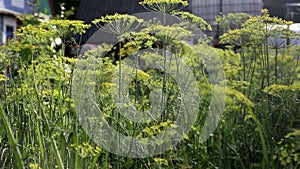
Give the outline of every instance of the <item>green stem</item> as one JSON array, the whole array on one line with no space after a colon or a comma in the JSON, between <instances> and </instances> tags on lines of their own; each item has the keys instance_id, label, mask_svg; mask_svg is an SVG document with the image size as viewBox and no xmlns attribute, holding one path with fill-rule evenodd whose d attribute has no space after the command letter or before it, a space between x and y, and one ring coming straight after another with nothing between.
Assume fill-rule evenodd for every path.
<instances>
[{"instance_id":1,"label":"green stem","mask_svg":"<svg viewBox=\"0 0 300 169\"><path fill-rule=\"evenodd\" d=\"M62 55L64 58L65 54L65 38L63 38L62 47Z\"/></svg>"},{"instance_id":2,"label":"green stem","mask_svg":"<svg viewBox=\"0 0 300 169\"><path fill-rule=\"evenodd\" d=\"M163 56L164 59L163 70L164 68L163 72L164 72L163 77L163 81L162 96L161 101L163 104L165 99L166 85L166 60L167 62L166 53L166 44L164 44L166 42L163 42ZM165 26L166 22L166 13L163 13L163 23ZM161 121L165 120L164 119L164 113L162 113L161 116Z\"/></svg>"},{"instance_id":3,"label":"green stem","mask_svg":"<svg viewBox=\"0 0 300 169\"><path fill-rule=\"evenodd\" d=\"M3 120L5 128L6 128L8 135L8 137L10 141L10 143L12 147L16 158L15 160L18 168L22 169L26 169L25 168L22 158L23 159L15 138L12 130L7 117L3 109L2 104L0 104L0 115Z\"/></svg>"},{"instance_id":4,"label":"green stem","mask_svg":"<svg viewBox=\"0 0 300 169\"><path fill-rule=\"evenodd\" d=\"M277 84L278 68L277 70L278 60L278 50L276 47L275 52L275 84Z\"/></svg>"},{"instance_id":5,"label":"green stem","mask_svg":"<svg viewBox=\"0 0 300 169\"><path fill-rule=\"evenodd\" d=\"M246 81L246 66L245 55L243 49L243 47L241 47L241 54L243 65L243 81ZM245 92L244 93L245 95Z\"/></svg>"},{"instance_id":6,"label":"green stem","mask_svg":"<svg viewBox=\"0 0 300 169\"><path fill-rule=\"evenodd\" d=\"M245 169L246 168L242 160L240 155L236 149L232 146L229 144L226 145L230 148L228 149L231 149L237 157L237 159L240 163L241 167L241 169ZM226 167L226 166L227 165L223 166Z\"/></svg>"},{"instance_id":7,"label":"green stem","mask_svg":"<svg viewBox=\"0 0 300 169\"><path fill-rule=\"evenodd\" d=\"M42 117L45 121L47 131L51 131L49 122L46 115L42 104L42 100L41 100L38 92L38 88L36 83L36 79L35 74L33 69L33 77L34 87L34 91L37 97L38 102L39 104L38 103L42 116ZM60 169L64 169L64 166L60 155L59 150L54 139L52 135L50 136L50 140L54 150L54 154L58 164L58 168Z\"/></svg>"},{"instance_id":8,"label":"green stem","mask_svg":"<svg viewBox=\"0 0 300 169\"><path fill-rule=\"evenodd\" d=\"M263 129L261 124L252 111L251 108L248 107L249 115L246 116L245 120L250 119L252 119L254 122L258 131L260 140L261 142L263 154L262 169L268 169L269 167L269 162L267 150L267 146L266 141L264 135Z\"/></svg>"},{"instance_id":9,"label":"green stem","mask_svg":"<svg viewBox=\"0 0 300 169\"><path fill-rule=\"evenodd\" d=\"M264 41L265 53L266 64L268 65L266 65L267 77L267 86L271 85L270 84L270 67L269 52L268 41L269 35L268 31L270 31L266 28L268 27L268 23L266 23L265 28L265 35L264 39L265 37Z\"/></svg>"},{"instance_id":10,"label":"green stem","mask_svg":"<svg viewBox=\"0 0 300 169\"><path fill-rule=\"evenodd\" d=\"M71 117L69 118L73 119L73 131L74 135L73 140L75 145L78 146L79 144L78 131L77 116L76 112L72 112L74 113L70 114ZM74 168L77 169L79 168L80 164L79 156L77 152L76 154L76 150L73 156L76 158L70 159L75 161L71 163L75 164L74 165ZM72 96L73 95L72 91L74 72L75 67L73 64L70 78L70 85L71 87L69 91L70 91L69 96Z\"/></svg>"}]
</instances>

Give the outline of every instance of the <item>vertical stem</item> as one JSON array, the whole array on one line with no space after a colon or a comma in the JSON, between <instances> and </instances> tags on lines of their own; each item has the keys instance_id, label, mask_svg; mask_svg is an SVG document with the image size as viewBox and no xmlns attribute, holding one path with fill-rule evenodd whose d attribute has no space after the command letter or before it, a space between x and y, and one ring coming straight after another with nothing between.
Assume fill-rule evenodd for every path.
<instances>
[{"instance_id":1,"label":"vertical stem","mask_svg":"<svg viewBox=\"0 0 300 169\"><path fill-rule=\"evenodd\" d=\"M121 100L120 101L121 97L121 93L122 81L122 72L121 57L121 49L122 45L121 47L121 41L120 40L118 46L119 44L119 50L118 48L119 52L118 50L119 59L118 57L119 61L119 103Z\"/></svg>"},{"instance_id":2,"label":"vertical stem","mask_svg":"<svg viewBox=\"0 0 300 169\"><path fill-rule=\"evenodd\" d=\"M261 67L262 65L261 72L261 86L260 90L263 90L264 89L265 73L264 74L265 70L264 70L266 66L264 65L266 65L265 61L264 56L263 46L260 47L261 61Z\"/></svg>"},{"instance_id":3,"label":"vertical stem","mask_svg":"<svg viewBox=\"0 0 300 169\"><path fill-rule=\"evenodd\" d=\"M241 46L241 54L243 65L243 80L245 83L246 79L246 61L245 57L244 48L242 44ZM243 120L245 116L246 112L246 108L243 104L241 107L242 107L241 109L242 118L241 120L243 124ZM243 89L243 94L247 95L246 94L246 89Z\"/></svg>"},{"instance_id":4,"label":"vertical stem","mask_svg":"<svg viewBox=\"0 0 300 169\"><path fill-rule=\"evenodd\" d=\"M69 112L73 114L70 114L73 124L72 123L73 129L74 136L73 139L75 146L78 146L79 144L78 131L77 116L76 112ZM77 152L75 150L74 155L69 155L73 158L71 159L70 160L70 165L72 169L72 164L75 169L80 168L79 165L80 167L80 162L79 158L80 158ZM71 96L73 95L72 90L73 83L74 69L74 67L76 66L72 65L72 69L70 77L70 87L71 87L69 91L70 91L69 96ZM72 161L73 160L75 161Z\"/></svg>"},{"instance_id":5,"label":"vertical stem","mask_svg":"<svg viewBox=\"0 0 300 169\"><path fill-rule=\"evenodd\" d=\"M166 59L167 61L166 56L166 47L164 44L163 49L163 53L164 61L163 68L164 66L163 75L163 83L162 94L162 98L161 102L164 103L166 90ZM164 113L162 113L161 116L161 121L165 120L164 119Z\"/></svg>"},{"instance_id":6,"label":"vertical stem","mask_svg":"<svg viewBox=\"0 0 300 169\"><path fill-rule=\"evenodd\" d=\"M118 50L119 60L119 94L118 92L119 96L119 104L121 104L121 93L122 89L121 91L122 83L122 73L121 58L121 39L119 38L118 37L119 41L118 39L119 50L118 48L119 52ZM120 126L120 112L117 112L117 134L118 144L117 146L121 145L120 144L120 130L119 132ZM119 156L117 156L117 165L118 169L120 167L119 164ZM119 151L119 148L118 149Z\"/></svg>"},{"instance_id":7,"label":"vertical stem","mask_svg":"<svg viewBox=\"0 0 300 169\"><path fill-rule=\"evenodd\" d=\"M268 37L267 23L266 25L266 29L265 38L265 45L264 43L265 47L265 54L266 60L267 66L266 64L267 76L267 86L270 86L270 64L269 55L268 40L269 35Z\"/></svg>"},{"instance_id":8,"label":"vertical stem","mask_svg":"<svg viewBox=\"0 0 300 169\"><path fill-rule=\"evenodd\" d=\"M4 124L5 127L8 135L8 137L10 141L10 143L14 152L14 153L16 160L16 161L18 168L23 169L25 169L24 163L23 162L21 153L17 144L17 142L15 138L12 130L7 117L5 114L5 113L1 104L0 105L0 115L3 120Z\"/></svg>"},{"instance_id":9,"label":"vertical stem","mask_svg":"<svg viewBox=\"0 0 300 169\"><path fill-rule=\"evenodd\" d=\"M137 94L138 90L138 65L139 65L138 63L139 59L138 61L138 56L136 56L135 59L135 102L133 103L137 103L138 102L137 97L138 99L138 92ZM133 146L134 137L133 136L135 136L136 131L137 127L137 124L133 122L132 124L132 137L129 147L129 149L128 153L129 155ZM129 158L127 158L127 167L129 164L129 159L131 162L131 159ZM142 92L141 94L143 94Z\"/></svg>"},{"instance_id":10,"label":"vertical stem","mask_svg":"<svg viewBox=\"0 0 300 169\"><path fill-rule=\"evenodd\" d=\"M287 49L285 48L283 51L281 63L280 67L280 71L283 72L284 64L285 54ZM282 72L280 77L281 81L282 84L283 81L283 76L284 76Z\"/></svg>"},{"instance_id":11,"label":"vertical stem","mask_svg":"<svg viewBox=\"0 0 300 169\"><path fill-rule=\"evenodd\" d=\"M248 91L248 95L251 99L251 94L253 85L252 85L255 72L257 61L256 62L257 56L257 52L255 47L254 49L254 58L251 62L253 66L252 67L251 73L250 75L250 79Z\"/></svg>"},{"instance_id":12,"label":"vertical stem","mask_svg":"<svg viewBox=\"0 0 300 169\"><path fill-rule=\"evenodd\" d=\"M162 98L161 102L164 103L165 98L166 86L166 59L167 61L166 54L166 47L165 42L162 42L163 46L163 54L164 62L163 69L164 67L163 73L164 71L163 76L163 83L162 94ZM166 13L163 13L163 25L167 24L166 23ZM161 116L161 121L165 120L164 119L164 113L162 113Z\"/></svg>"},{"instance_id":13,"label":"vertical stem","mask_svg":"<svg viewBox=\"0 0 300 169\"><path fill-rule=\"evenodd\" d=\"M245 56L243 48L243 45L241 48L241 54L243 65L243 81L246 81L246 63Z\"/></svg>"},{"instance_id":14,"label":"vertical stem","mask_svg":"<svg viewBox=\"0 0 300 169\"><path fill-rule=\"evenodd\" d=\"M42 117L45 121L46 129L47 131L51 131L50 124L45 113L45 111L42 104L42 101L38 92L38 89L36 81L36 77L34 71L33 72L33 77L34 89L35 95L36 93L39 109L40 112L41 110ZM60 169L64 169L64 167L62 159L58 148L55 140L53 136L51 134L50 138L51 144L53 147L55 157L57 161L58 168Z\"/></svg>"},{"instance_id":15,"label":"vertical stem","mask_svg":"<svg viewBox=\"0 0 300 169\"><path fill-rule=\"evenodd\" d=\"M263 156L262 163L262 168L264 169L268 169L269 167L269 161L267 149L267 145L264 134L263 128L260 122L256 117L252 111L251 108L248 107L248 110L249 114L247 119L252 119L255 124L256 125L259 136L261 143Z\"/></svg>"},{"instance_id":16,"label":"vertical stem","mask_svg":"<svg viewBox=\"0 0 300 169\"><path fill-rule=\"evenodd\" d=\"M63 38L62 47L62 55L64 58L65 54L65 47L66 49L65 44L65 38Z\"/></svg>"},{"instance_id":17,"label":"vertical stem","mask_svg":"<svg viewBox=\"0 0 300 169\"><path fill-rule=\"evenodd\" d=\"M275 84L277 84L277 80L278 72L277 68L278 62L278 50L276 47L275 52Z\"/></svg>"}]
</instances>

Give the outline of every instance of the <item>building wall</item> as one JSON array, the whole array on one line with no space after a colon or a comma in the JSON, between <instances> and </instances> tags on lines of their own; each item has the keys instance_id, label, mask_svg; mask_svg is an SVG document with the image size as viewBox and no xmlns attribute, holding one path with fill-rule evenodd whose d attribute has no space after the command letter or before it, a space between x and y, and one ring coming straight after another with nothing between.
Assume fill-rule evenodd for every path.
<instances>
[{"instance_id":1,"label":"building wall","mask_svg":"<svg viewBox=\"0 0 300 169\"><path fill-rule=\"evenodd\" d=\"M295 22L300 23L300 8L294 10L297 11L297 14L295 14L295 17L291 18L288 14L287 7L284 5L287 3L300 3L300 1L298 0L263 0L264 2L264 7L268 9L270 13L271 16L276 16L284 19L291 20Z\"/></svg>"},{"instance_id":2,"label":"building wall","mask_svg":"<svg viewBox=\"0 0 300 169\"><path fill-rule=\"evenodd\" d=\"M3 40L3 29L2 31L3 27L3 15L0 15L0 45L4 44L2 38Z\"/></svg>"},{"instance_id":3,"label":"building wall","mask_svg":"<svg viewBox=\"0 0 300 169\"><path fill-rule=\"evenodd\" d=\"M224 15L225 14L237 12L244 12L248 13L252 15L260 15L263 4L262 0L242 0L244 1L238 0L222 0L222 5L220 4L220 0L190 0L190 8L191 12L202 17L207 21L211 23L215 20L216 15L218 15L221 7Z\"/></svg>"},{"instance_id":4,"label":"building wall","mask_svg":"<svg viewBox=\"0 0 300 169\"><path fill-rule=\"evenodd\" d=\"M16 16L26 13L31 13L31 9L29 5L26 2L26 0L0 0L0 19L1 17L0 24L0 44L5 44L8 40L12 38L15 39L14 32L16 31L17 27L17 20Z\"/></svg>"},{"instance_id":5,"label":"building wall","mask_svg":"<svg viewBox=\"0 0 300 169\"><path fill-rule=\"evenodd\" d=\"M260 15L263 7L263 1L261 0L210 0L190 0L189 3L190 3L189 10L191 12L198 16L202 17L205 20L210 24L212 25L214 31L208 34L212 35L216 33L216 25L214 25L214 22L216 17L222 9L222 12L225 16L229 13L234 13L243 12L248 13L252 15ZM221 4L220 2L222 2L222 6Z\"/></svg>"},{"instance_id":6,"label":"building wall","mask_svg":"<svg viewBox=\"0 0 300 169\"><path fill-rule=\"evenodd\" d=\"M28 0L0 0L0 9L5 9L13 11L21 14L26 13L31 13L31 9L30 6L25 2Z\"/></svg>"},{"instance_id":7,"label":"building wall","mask_svg":"<svg viewBox=\"0 0 300 169\"><path fill-rule=\"evenodd\" d=\"M17 28L17 22L15 17L4 15L2 18L2 31L3 29L2 36L2 44L5 44L8 40L12 38L15 39L15 35L14 37L13 32L15 32ZM10 30L8 29L12 28L12 30Z\"/></svg>"},{"instance_id":8,"label":"building wall","mask_svg":"<svg viewBox=\"0 0 300 169\"><path fill-rule=\"evenodd\" d=\"M7 40L12 38L15 39L14 32L16 31L17 27L17 19L16 17L23 14L31 14L33 13L32 9L27 2L29 0L0 0L0 44L4 44L8 41ZM49 2L48 0L39 0L40 3L44 5L43 8L48 12L47 14L51 15L50 7Z\"/></svg>"}]
</instances>

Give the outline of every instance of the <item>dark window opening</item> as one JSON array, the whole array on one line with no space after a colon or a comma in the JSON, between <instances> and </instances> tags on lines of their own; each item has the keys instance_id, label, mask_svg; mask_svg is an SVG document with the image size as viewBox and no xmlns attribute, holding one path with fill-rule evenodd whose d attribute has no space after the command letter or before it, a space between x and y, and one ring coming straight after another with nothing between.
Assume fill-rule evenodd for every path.
<instances>
[{"instance_id":1,"label":"dark window opening","mask_svg":"<svg viewBox=\"0 0 300 169\"><path fill-rule=\"evenodd\" d=\"M6 26L6 42L8 42L10 40L14 39L14 33L13 35L14 29L14 27L12 26Z\"/></svg>"}]
</instances>

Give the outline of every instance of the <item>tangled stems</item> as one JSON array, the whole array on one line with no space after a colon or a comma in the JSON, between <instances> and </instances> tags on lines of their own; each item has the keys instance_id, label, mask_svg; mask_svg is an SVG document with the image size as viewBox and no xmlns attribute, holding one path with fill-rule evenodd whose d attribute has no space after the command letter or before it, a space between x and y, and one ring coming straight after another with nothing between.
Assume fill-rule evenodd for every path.
<instances>
[{"instance_id":1,"label":"tangled stems","mask_svg":"<svg viewBox=\"0 0 300 169\"><path fill-rule=\"evenodd\" d=\"M120 42L126 37L127 34L134 31L135 30L143 23L143 19L138 19L137 17L125 14L121 14L115 13L117 14L103 16L99 19L95 19L95 20L91 22L96 25L97 28L104 31L105 32L114 34L118 36L118 42ZM121 62L122 54L121 47L122 49L121 43L119 43L119 49L118 53L119 57L119 101L121 97L122 77L122 67ZM118 114L117 119L118 122L120 118L120 114ZM117 130L119 130L120 126L121 125L117 125Z\"/></svg>"},{"instance_id":2,"label":"tangled stems","mask_svg":"<svg viewBox=\"0 0 300 169\"><path fill-rule=\"evenodd\" d=\"M137 17L125 14L121 14L115 13L117 14L103 16L99 19L95 19L95 20L91 22L96 25L97 28L106 32L114 34L118 36L118 41L121 42L123 37L124 36L128 33L133 31L137 29L141 24L143 21L143 19L138 19ZM122 72L121 65L121 60L122 54L120 48L121 50L121 44L119 44L119 76L120 74L119 89L121 86L121 70Z\"/></svg>"},{"instance_id":3,"label":"tangled stems","mask_svg":"<svg viewBox=\"0 0 300 169\"><path fill-rule=\"evenodd\" d=\"M121 14L115 13L117 14L103 16L99 19L95 19L95 20L91 22L96 25L97 28L104 31L105 32L111 33L117 35L118 37L119 42L122 41L123 36L127 33L131 32L135 30L140 26L143 21L143 19L138 19L137 17L125 14ZM119 50L119 71L121 77L121 59L122 55L121 50ZM121 48L121 44L119 44L119 49L122 49ZM120 82L119 87L121 87L121 80Z\"/></svg>"},{"instance_id":4,"label":"tangled stems","mask_svg":"<svg viewBox=\"0 0 300 169\"><path fill-rule=\"evenodd\" d=\"M166 14L169 13L182 10L184 7L188 6L188 1L178 0L145 0L139 3L145 8L145 9L150 11L159 12L163 14L163 25L167 24L166 23ZM167 44L171 43L174 40L172 40L174 37L166 35L164 31L163 34L163 35L158 38L162 40L162 42L161 40L163 47L164 67L165 70L166 64L166 56ZM164 99L164 94L166 86L166 75L164 75L162 95L162 102ZM157 32L155 32L155 33L157 37ZM163 118L160 119L163 120Z\"/></svg>"}]
</instances>

